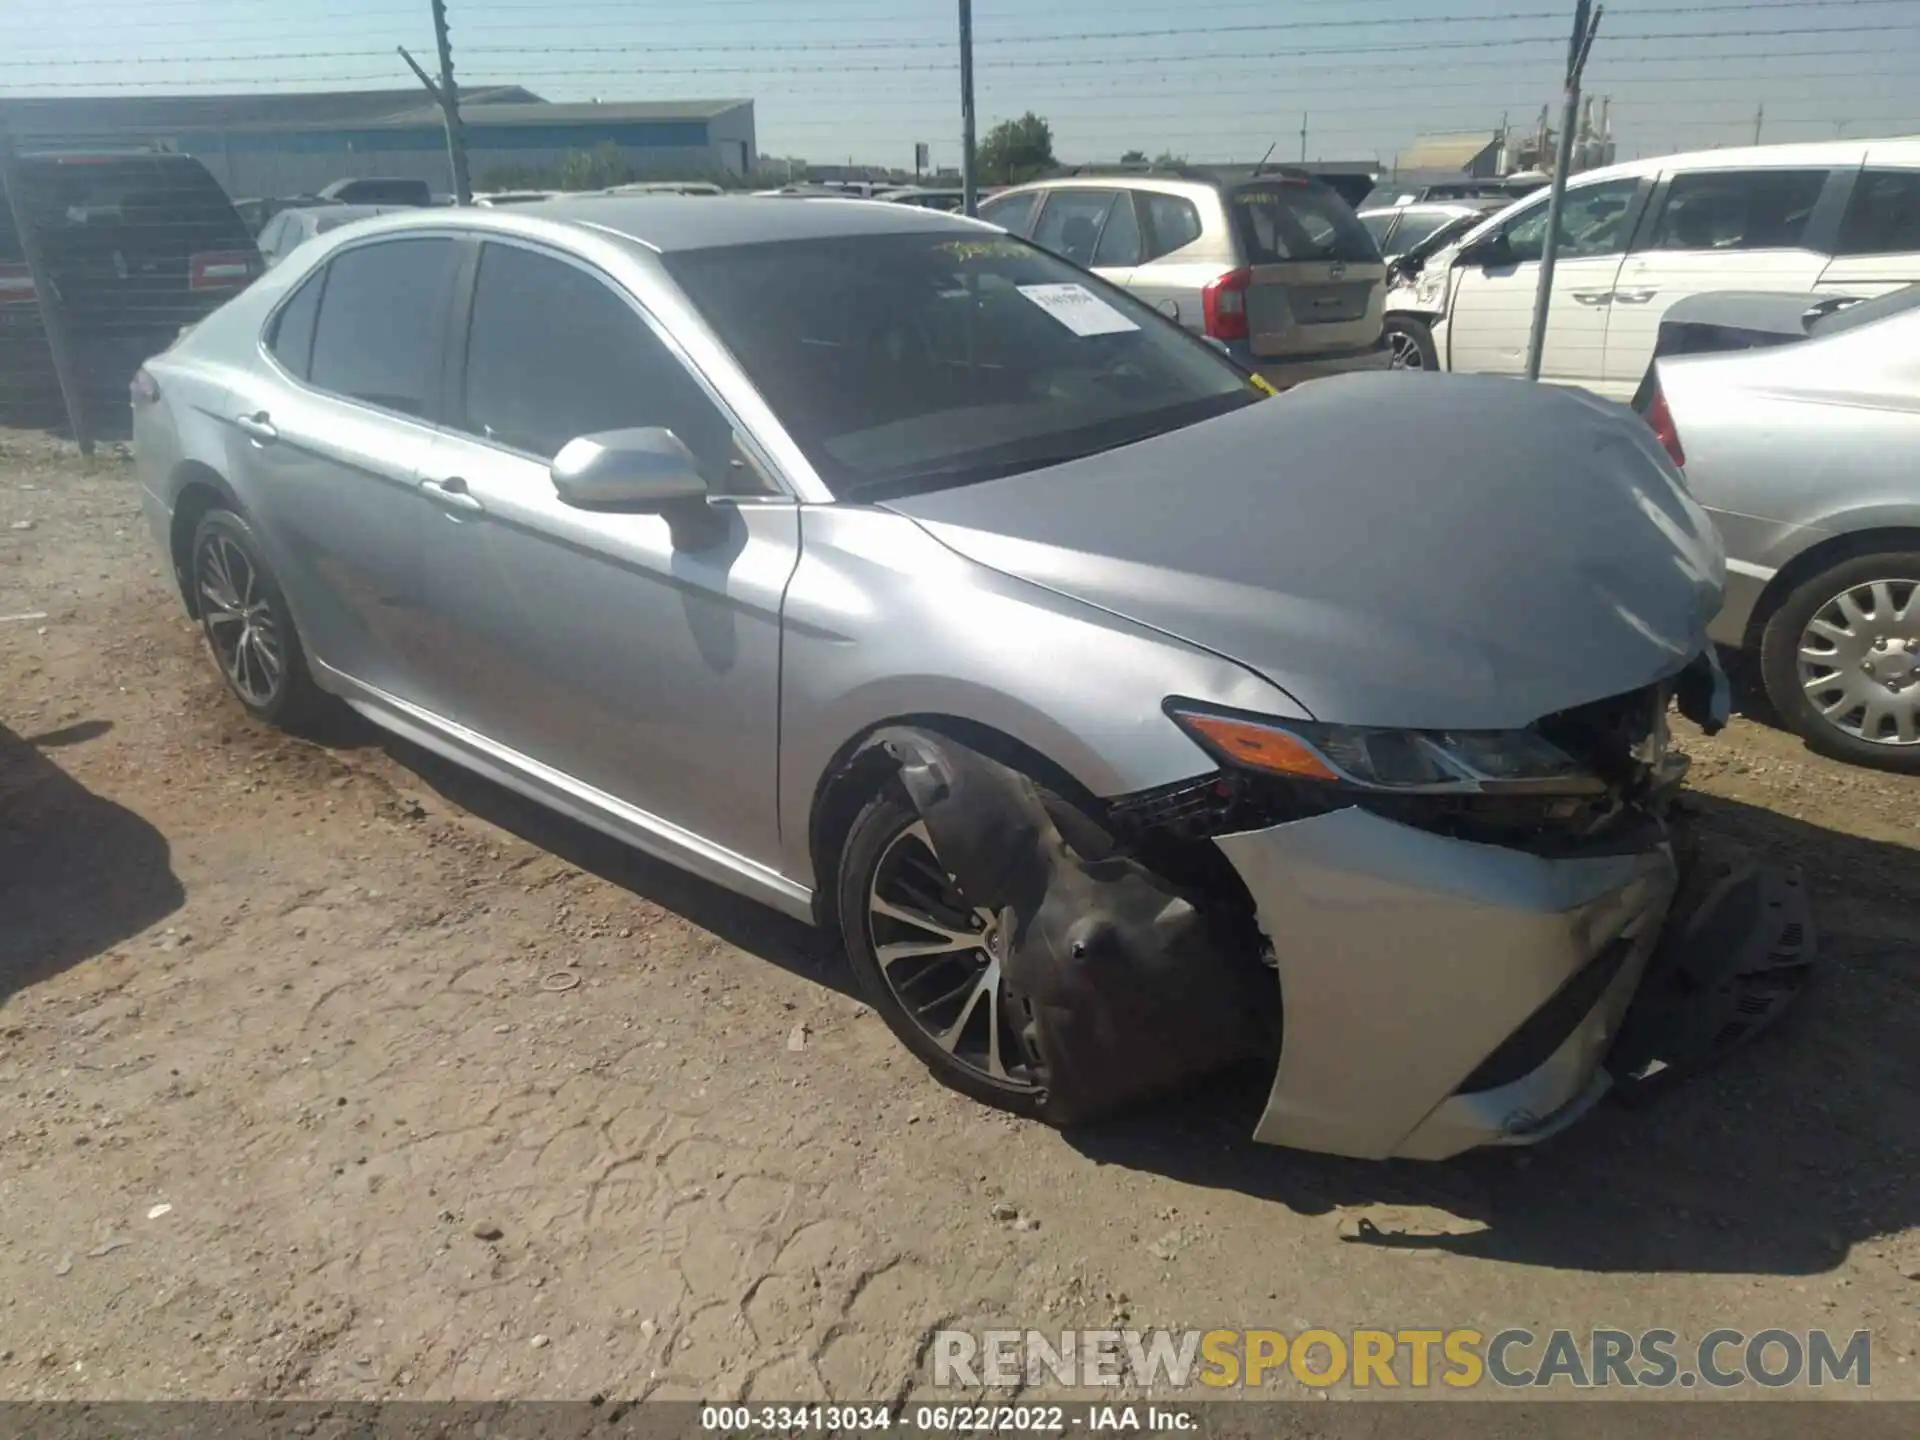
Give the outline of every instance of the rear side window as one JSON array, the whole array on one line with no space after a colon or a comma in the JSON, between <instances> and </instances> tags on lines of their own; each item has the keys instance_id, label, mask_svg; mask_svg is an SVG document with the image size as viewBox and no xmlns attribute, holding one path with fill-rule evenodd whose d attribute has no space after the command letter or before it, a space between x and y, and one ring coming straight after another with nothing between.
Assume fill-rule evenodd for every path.
<instances>
[{"instance_id":1,"label":"rear side window","mask_svg":"<svg viewBox=\"0 0 1920 1440\"><path fill-rule=\"evenodd\" d=\"M1203 228L1199 211L1192 202L1180 196L1162 193L1144 192L1135 197L1144 208L1147 232L1146 259L1154 259L1185 247L1201 237Z\"/></svg>"},{"instance_id":2,"label":"rear side window","mask_svg":"<svg viewBox=\"0 0 1920 1440\"><path fill-rule=\"evenodd\" d=\"M1376 242L1339 195L1323 186L1295 181L1269 181L1235 190L1228 198L1235 225L1249 264L1295 261L1376 261L1381 257Z\"/></svg>"},{"instance_id":3,"label":"rear side window","mask_svg":"<svg viewBox=\"0 0 1920 1440\"><path fill-rule=\"evenodd\" d=\"M1829 176L1827 170L1762 170L1758 171L1715 171L1684 173L1673 177L1648 248L1659 250L1743 250L1798 247Z\"/></svg>"},{"instance_id":4,"label":"rear side window","mask_svg":"<svg viewBox=\"0 0 1920 1440\"><path fill-rule=\"evenodd\" d=\"M393 240L348 250L332 259L314 336L309 379L319 388L408 415L426 416L439 379L444 320L457 260L456 244L447 238Z\"/></svg>"},{"instance_id":5,"label":"rear side window","mask_svg":"<svg viewBox=\"0 0 1920 1440\"><path fill-rule=\"evenodd\" d=\"M1138 265L1142 259L1142 237L1133 197L1124 191L1117 195L1109 212L1094 255L1094 265L1119 268Z\"/></svg>"},{"instance_id":6,"label":"rear side window","mask_svg":"<svg viewBox=\"0 0 1920 1440\"><path fill-rule=\"evenodd\" d=\"M619 429L656 426L670 429L694 455L711 487L739 490L739 480L729 478L733 427L670 349L631 306L606 283L571 264L513 246L489 244L484 247L472 309L464 394L457 424L469 433L548 459L578 436Z\"/></svg>"},{"instance_id":7,"label":"rear side window","mask_svg":"<svg viewBox=\"0 0 1920 1440\"><path fill-rule=\"evenodd\" d=\"M1391 212L1381 212L1358 217L1377 245L1383 248L1398 216Z\"/></svg>"},{"instance_id":8,"label":"rear side window","mask_svg":"<svg viewBox=\"0 0 1920 1440\"><path fill-rule=\"evenodd\" d=\"M1083 267L1092 266L1103 223L1115 197L1115 191L1060 189L1049 194L1032 237L1035 242L1057 255Z\"/></svg>"},{"instance_id":9,"label":"rear side window","mask_svg":"<svg viewBox=\"0 0 1920 1440\"><path fill-rule=\"evenodd\" d=\"M277 313L268 336L268 347L280 364L297 377L305 381L309 375L316 321L325 282L325 269L307 279Z\"/></svg>"},{"instance_id":10,"label":"rear side window","mask_svg":"<svg viewBox=\"0 0 1920 1440\"><path fill-rule=\"evenodd\" d=\"M1025 236L1029 234L1034 211L1040 192L1030 191L1018 194L994 198L978 206L978 217L1015 234Z\"/></svg>"},{"instance_id":11,"label":"rear side window","mask_svg":"<svg viewBox=\"0 0 1920 1440\"><path fill-rule=\"evenodd\" d=\"M1838 255L1871 255L1901 253L1920 253L1920 170L1864 170L1858 177L1843 220Z\"/></svg>"}]
</instances>

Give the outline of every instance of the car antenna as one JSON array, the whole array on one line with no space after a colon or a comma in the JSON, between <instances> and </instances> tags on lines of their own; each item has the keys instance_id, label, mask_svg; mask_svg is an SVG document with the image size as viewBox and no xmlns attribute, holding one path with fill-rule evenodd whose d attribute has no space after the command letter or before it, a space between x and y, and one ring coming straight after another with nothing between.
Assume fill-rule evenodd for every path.
<instances>
[{"instance_id":1,"label":"car antenna","mask_svg":"<svg viewBox=\"0 0 1920 1440\"><path fill-rule=\"evenodd\" d=\"M1257 175L1264 172L1264 167L1277 145L1277 138L1268 148L1254 168L1254 173Z\"/></svg>"}]
</instances>

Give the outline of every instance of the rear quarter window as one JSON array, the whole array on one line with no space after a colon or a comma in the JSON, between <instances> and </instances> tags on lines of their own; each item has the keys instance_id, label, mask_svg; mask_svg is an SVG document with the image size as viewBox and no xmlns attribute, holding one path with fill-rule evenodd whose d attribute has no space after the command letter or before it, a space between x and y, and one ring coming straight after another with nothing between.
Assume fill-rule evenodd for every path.
<instances>
[{"instance_id":1,"label":"rear quarter window","mask_svg":"<svg viewBox=\"0 0 1920 1440\"><path fill-rule=\"evenodd\" d=\"M1343 199L1324 186L1292 180L1276 180L1239 187L1227 196L1236 234L1249 264L1309 261L1377 262L1381 257L1377 243Z\"/></svg>"}]
</instances>

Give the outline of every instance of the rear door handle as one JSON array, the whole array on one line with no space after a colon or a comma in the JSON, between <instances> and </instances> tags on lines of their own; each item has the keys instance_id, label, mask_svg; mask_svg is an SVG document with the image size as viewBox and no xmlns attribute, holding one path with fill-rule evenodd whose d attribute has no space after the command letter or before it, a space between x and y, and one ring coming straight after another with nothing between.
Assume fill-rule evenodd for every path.
<instances>
[{"instance_id":1,"label":"rear door handle","mask_svg":"<svg viewBox=\"0 0 1920 1440\"><path fill-rule=\"evenodd\" d=\"M268 412L261 411L254 414L237 416L234 422L237 428L255 443L261 445L271 444L279 438L277 430L270 421Z\"/></svg>"},{"instance_id":2,"label":"rear door handle","mask_svg":"<svg viewBox=\"0 0 1920 1440\"><path fill-rule=\"evenodd\" d=\"M1657 295L1658 291L1649 289L1636 291L1614 291L1614 297L1620 304L1642 304L1650 302Z\"/></svg>"},{"instance_id":3,"label":"rear door handle","mask_svg":"<svg viewBox=\"0 0 1920 1440\"><path fill-rule=\"evenodd\" d=\"M1576 291L1571 293L1573 299L1580 303L1591 307L1605 305L1613 299L1613 292L1607 291Z\"/></svg>"},{"instance_id":4,"label":"rear door handle","mask_svg":"<svg viewBox=\"0 0 1920 1440\"><path fill-rule=\"evenodd\" d=\"M479 499L471 494L464 478L457 475L438 480L430 479L421 481L421 488L429 500L447 510L465 513L482 513L485 507Z\"/></svg>"}]
</instances>

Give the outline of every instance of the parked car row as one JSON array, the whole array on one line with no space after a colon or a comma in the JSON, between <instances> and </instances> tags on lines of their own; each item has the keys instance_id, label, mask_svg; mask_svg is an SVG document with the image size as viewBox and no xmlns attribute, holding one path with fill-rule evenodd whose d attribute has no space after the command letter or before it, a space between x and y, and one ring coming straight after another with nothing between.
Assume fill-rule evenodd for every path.
<instances>
[{"instance_id":1,"label":"parked car row","mask_svg":"<svg viewBox=\"0 0 1920 1440\"><path fill-rule=\"evenodd\" d=\"M1575 176L1567 186L1541 373L1549 381L1585 386L1612 399L1629 400L1643 380L1665 311L1680 298L1720 290L1810 291L1867 296L1920 280L1920 139L1716 150L1633 162ZM1389 325L1413 339L1422 365L1464 373L1522 374L1545 234L1548 195L1536 194L1496 214L1431 254L1397 287L1388 306Z\"/></svg>"}]
</instances>

